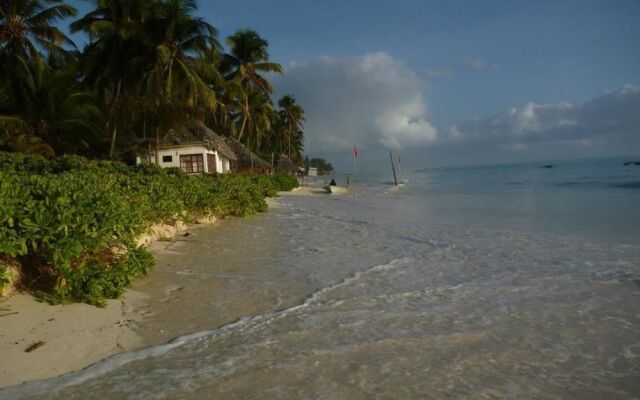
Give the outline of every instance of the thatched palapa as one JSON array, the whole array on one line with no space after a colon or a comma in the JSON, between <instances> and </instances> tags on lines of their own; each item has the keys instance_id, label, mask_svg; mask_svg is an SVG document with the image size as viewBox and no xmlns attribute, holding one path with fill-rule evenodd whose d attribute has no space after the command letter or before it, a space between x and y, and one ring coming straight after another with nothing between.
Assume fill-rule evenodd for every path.
<instances>
[{"instance_id":1,"label":"thatched palapa","mask_svg":"<svg viewBox=\"0 0 640 400\"><path fill-rule=\"evenodd\" d=\"M294 163L285 155L281 155L280 160L279 160L276 168L278 172L283 173L289 175L297 175L301 173L301 169Z\"/></svg>"},{"instance_id":2,"label":"thatched palapa","mask_svg":"<svg viewBox=\"0 0 640 400\"><path fill-rule=\"evenodd\" d=\"M237 159L233 164L233 169L240 172L247 172L247 171L263 173L269 173L273 170L272 165L258 156L237 140L231 137L226 137L225 140L227 144L236 155Z\"/></svg>"},{"instance_id":3,"label":"thatched palapa","mask_svg":"<svg viewBox=\"0 0 640 400\"><path fill-rule=\"evenodd\" d=\"M179 146L198 145L202 144L207 148L211 150L216 150L223 156L232 161L237 161L237 157L233 150L228 145L224 138L220 136L202 122L198 121L191 124L170 130L163 139L160 145L160 149L165 148Z\"/></svg>"}]
</instances>

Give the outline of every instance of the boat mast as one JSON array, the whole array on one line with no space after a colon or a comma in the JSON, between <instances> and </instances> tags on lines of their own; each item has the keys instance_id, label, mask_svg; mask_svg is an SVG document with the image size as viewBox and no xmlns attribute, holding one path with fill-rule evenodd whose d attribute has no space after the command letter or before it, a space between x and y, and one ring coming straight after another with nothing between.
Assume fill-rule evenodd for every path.
<instances>
[{"instance_id":1,"label":"boat mast","mask_svg":"<svg viewBox=\"0 0 640 400\"><path fill-rule=\"evenodd\" d=\"M397 177L394 163L393 158L393 156L391 150L389 150L390 159L393 173L394 177L395 185L397 188L398 184Z\"/></svg>"}]
</instances>

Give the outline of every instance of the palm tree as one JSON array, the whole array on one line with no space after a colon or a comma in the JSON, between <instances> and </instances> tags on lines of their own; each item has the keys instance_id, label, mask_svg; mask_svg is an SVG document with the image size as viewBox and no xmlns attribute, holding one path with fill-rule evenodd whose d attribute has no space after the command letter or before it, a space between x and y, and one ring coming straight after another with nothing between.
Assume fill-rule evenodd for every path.
<instances>
[{"instance_id":1,"label":"palm tree","mask_svg":"<svg viewBox=\"0 0 640 400\"><path fill-rule=\"evenodd\" d=\"M106 110L106 126L110 136L109 158L113 158L119 127L123 124L120 110L128 111L121 100L135 95L135 87L146 72L144 55L147 51L143 22L143 18L152 5L152 0L94 0L95 9L80 19L71 24L71 32L84 31L91 39L82 56L82 69L88 83L94 86Z\"/></svg>"},{"instance_id":2,"label":"palm tree","mask_svg":"<svg viewBox=\"0 0 640 400\"><path fill-rule=\"evenodd\" d=\"M283 151L286 146L282 138L282 133L283 131L282 126L282 122L280 117L280 113L273 108L269 116L271 128L267 134L266 139L266 144L260 153L261 154L270 157L275 157L276 154L280 155Z\"/></svg>"},{"instance_id":3,"label":"palm tree","mask_svg":"<svg viewBox=\"0 0 640 400\"><path fill-rule=\"evenodd\" d=\"M290 138L289 149L291 155L290 158L293 162L297 164L301 164L303 160L304 142L304 134L302 130L297 130L294 135Z\"/></svg>"},{"instance_id":4,"label":"palm tree","mask_svg":"<svg viewBox=\"0 0 640 400\"><path fill-rule=\"evenodd\" d=\"M280 108L279 112L282 126L282 127L287 139L287 152L289 159L293 159L292 154L304 141L300 142L300 139L304 120L305 120L303 108L297 104L295 98L291 95L286 95L277 102Z\"/></svg>"},{"instance_id":5,"label":"palm tree","mask_svg":"<svg viewBox=\"0 0 640 400\"><path fill-rule=\"evenodd\" d=\"M243 92L246 97L240 104L245 104L247 108L242 108L242 119L246 124L246 129L243 131L247 133L245 141L248 147L258 151L264 143L265 136L271 129L271 117L273 110L273 104L270 98L264 92L254 89L247 92ZM238 141L243 140L242 135L238 135Z\"/></svg>"},{"instance_id":6,"label":"palm tree","mask_svg":"<svg viewBox=\"0 0 640 400\"><path fill-rule=\"evenodd\" d=\"M211 65L208 69L205 63L201 63L194 56L202 56L211 49L219 46L216 39L217 31L213 26L201 19L192 16L196 9L195 0L165 0L155 3L145 21L145 30L149 37L149 47L152 51L152 66L150 82L161 83L161 90L164 96L170 97L184 85L188 85L190 94L200 94L201 99L216 100L212 96L213 92L198 73L215 75ZM190 96L187 100L195 103L197 96Z\"/></svg>"},{"instance_id":7,"label":"palm tree","mask_svg":"<svg viewBox=\"0 0 640 400\"><path fill-rule=\"evenodd\" d=\"M239 80L245 87L251 85L259 88L268 93L272 93L273 89L270 83L263 77L259 74L265 72L282 73L283 69L281 65L277 63L269 62L268 49L268 42L259 36L255 31L246 28L237 31L227 39L227 43L230 47L230 54L225 54L221 67L223 72L227 72L227 78Z\"/></svg>"},{"instance_id":8,"label":"palm tree","mask_svg":"<svg viewBox=\"0 0 640 400\"><path fill-rule=\"evenodd\" d=\"M206 63L206 55L216 53L219 48L216 29L202 19L193 16L197 4L192 0L93 0L97 8L70 26L73 31L84 31L92 38L83 58L83 69L88 81L95 85L104 100L111 143L109 154L113 158L119 128L132 122L125 120L131 117L130 104L140 104L138 126L155 125L157 143L161 132L166 130L191 113L197 111L201 114L217 105L215 93L211 88L211 83L221 79L214 63Z\"/></svg>"},{"instance_id":9,"label":"palm tree","mask_svg":"<svg viewBox=\"0 0 640 400\"><path fill-rule=\"evenodd\" d=\"M227 43L230 47L230 53L224 55L221 61L220 67L228 80L232 80L238 82L240 86L245 93L240 95L238 100L244 100L244 104L240 107L246 111L251 107L247 102L248 98L251 96L250 92L258 90L270 95L273 91L271 84L259 73L271 72L278 73L282 73L283 69L281 65L269 61L268 50L268 42L259 36L255 31L247 29L242 29L237 31L227 39ZM249 114L245 112L240 122L239 137L242 138L248 121L247 118Z\"/></svg>"},{"instance_id":10,"label":"palm tree","mask_svg":"<svg viewBox=\"0 0 640 400\"><path fill-rule=\"evenodd\" d=\"M8 147L14 150L25 152L38 152L48 156L53 156L55 152L77 152L83 148L89 147L89 143L94 139L93 135L100 130L97 124L101 117L100 109L95 105L92 93L80 89L76 78L77 72L72 64L62 68L54 69L40 57L30 60L18 56L16 74L11 78L13 85L0 83L0 136Z\"/></svg>"},{"instance_id":11,"label":"palm tree","mask_svg":"<svg viewBox=\"0 0 640 400\"><path fill-rule=\"evenodd\" d=\"M156 105L156 148L159 143L161 134L186 117L191 111L204 110L215 110L217 103L216 94L207 81L215 78L217 71L214 65L205 62L203 57L219 46L216 39L217 31L213 26L203 20L192 16L196 9L195 0L164 0L154 4L144 22L145 31L148 35L150 53L151 69L144 83L145 93Z\"/></svg>"},{"instance_id":12,"label":"palm tree","mask_svg":"<svg viewBox=\"0 0 640 400\"><path fill-rule=\"evenodd\" d=\"M38 48L50 54L67 55L69 53L61 46L66 45L75 47L72 41L57 28L52 25L61 19L76 15L76 9L58 0L0 0L0 49L10 56L18 56L28 59L35 59L39 53Z\"/></svg>"}]
</instances>

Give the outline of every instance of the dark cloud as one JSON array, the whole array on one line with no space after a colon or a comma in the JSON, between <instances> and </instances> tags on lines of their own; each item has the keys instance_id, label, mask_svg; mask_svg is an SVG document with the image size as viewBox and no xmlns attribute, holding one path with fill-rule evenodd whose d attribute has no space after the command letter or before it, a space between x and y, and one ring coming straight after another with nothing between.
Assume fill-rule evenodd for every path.
<instances>
[{"instance_id":1,"label":"dark cloud","mask_svg":"<svg viewBox=\"0 0 640 400\"><path fill-rule=\"evenodd\" d=\"M489 117L466 121L455 125L446 132L439 135L438 140L427 146L413 147L403 150L403 162L409 168L420 168L442 165L475 165L500 163L627 155L637 157L640 153L640 87L628 85L621 89L605 93L590 101L580 104L563 103L549 104L529 103ZM362 167L370 170L384 170L387 162L384 152L366 154L366 164ZM335 155L335 160L343 160L342 168L348 168L348 154Z\"/></svg>"},{"instance_id":2,"label":"dark cloud","mask_svg":"<svg viewBox=\"0 0 640 400\"><path fill-rule=\"evenodd\" d=\"M448 139L453 142L480 142L491 143L516 150L526 150L531 146L542 144L569 146L589 146L611 142L617 143L627 141L629 145L638 143L638 136L640 132L640 87L628 85L619 90L606 93L588 102L577 105L569 103L543 104L530 103L518 108L513 108L503 113L486 118L462 122L451 127Z\"/></svg>"}]
</instances>

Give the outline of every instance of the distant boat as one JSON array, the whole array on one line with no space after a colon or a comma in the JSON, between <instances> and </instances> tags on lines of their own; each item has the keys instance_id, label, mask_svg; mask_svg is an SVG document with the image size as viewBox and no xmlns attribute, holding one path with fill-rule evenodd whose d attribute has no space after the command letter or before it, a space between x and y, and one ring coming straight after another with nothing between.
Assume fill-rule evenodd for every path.
<instances>
[{"instance_id":1,"label":"distant boat","mask_svg":"<svg viewBox=\"0 0 640 400\"><path fill-rule=\"evenodd\" d=\"M627 166L633 165L638 166L640 166L640 161L628 161L630 162L625 162L624 165Z\"/></svg>"},{"instance_id":2,"label":"distant boat","mask_svg":"<svg viewBox=\"0 0 640 400\"><path fill-rule=\"evenodd\" d=\"M328 193L335 194L346 194L348 190L347 187L332 185L326 185L328 186L324 186L324 188Z\"/></svg>"},{"instance_id":3,"label":"distant boat","mask_svg":"<svg viewBox=\"0 0 640 400\"><path fill-rule=\"evenodd\" d=\"M551 164L547 165L546 165L539 167L541 168L550 169L548 168L552 168L555 166Z\"/></svg>"}]
</instances>

